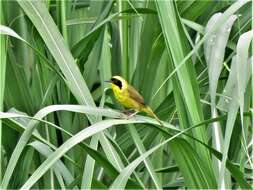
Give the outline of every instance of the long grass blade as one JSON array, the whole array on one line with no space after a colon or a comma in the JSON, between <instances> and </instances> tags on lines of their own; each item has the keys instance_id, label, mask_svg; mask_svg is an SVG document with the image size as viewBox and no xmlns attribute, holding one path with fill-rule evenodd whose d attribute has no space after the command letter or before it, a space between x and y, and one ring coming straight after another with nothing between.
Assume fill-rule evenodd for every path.
<instances>
[{"instance_id":1,"label":"long grass blade","mask_svg":"<svg viewBox=\"0 0 253 190\"><path fill-rule=\"evenodd\" d=\"M77 99L81 104L95 106L94 102L91 96L83 78L76 64L75 63L74 59L66 45L54 22L48 12L48 11L43 3L39 1L18 1L20 5L32 21L35 26L39 32L41 36L47 45L47 46L63 73L66 78L66 82L68 86ZM93 117L90 117L91 121L95 121Z\"/></svg>"},{"instance_id":2,"label":"long grass blade","mask_svg":"<svg viewBox=\"0 0 253 190\"><path fill-rule=\"evenodd\" d=\"M62 145L52 154L46 160L33 174L26 182L21 188L22 189L27 189L31 188L34 183L36 183L39 178L66 152L74 146L76 145L85 139L114 125L123 124L135 123L138 121L124 120L106 120L97 123L81 131L68 140Z\"/></svg>"},{"instance_id":3,"label":"long grass blade","mask_svg":"<svg viewBox=\"0 0 253 190\"><path fill-rule=\"evenodd\" d=\"M213 34L204 44L205 56L208 67L209 83L209 88L211 100L211 110L212 116L213 118L217 117L216 102L216 94L218 83L219 77L222 70L224 56L225 54L225 50L231 29L232 26L237 17L235 15L231 15L233 16L230 16L226 23L220 29L213 33ZM213 128L213 143L215 148L219 151L223 150L222 149L223 140L221 131L221 127L218 122L216 123L215 121ZM219 20L222 15L221 13L215 13L211 18L207 24L206 28L206 32L215 26L216 22ZM217 165L218 167L216 170L216 176L218 180L219 178L217 175L219 172L221 165L222 164L218 161ZM231 185L225 185L228 187Z\"/></svg>"},{"instance_id":4,"label":"long grass blade","mask_svg":"<svg viewBox=\"0 0 253 190\"><path fill-rule=\"evenodd\" d=\"M171 54L173 61L174 66L177 67L179 63L183 60L186 53L188 51L186 37L183 32L183 29L178 17L173 2L167 1L157 1L158 12L165 39L167 50ZM189 113L190 121L194 124L200 123L203 118L203 114L201 108L200 110L199 93L198 95L199 90L196 85L196 79L194 75L194 71L190 60L189 63L181 67L177 72L177 77L179 81L182 92L182 98L185 102L185 104ZM215 187L215 181L213 173L212 165L211 160L207 151L201 147L197 146L196 148L199 150L199 154L202 159L206 161L207 165L207 175L211 175L209 177ZM194 135L198 138L202 140L203 142L207 142L207 137L203 127L196 130ZM170 14L167 17L168 9Z\"/></svg>"},{"instance_id":5,"label":"long grass blade","mask_svg":"<svg viewBox=\"0 0 253 190\"><path fill-rule=\"evenodd\" d=\"M66 182L67 184L71 183L74 179L72 175L63 162L59 160L60 161L57 161L53 167L55 171L60 171L60 173L63 178ZM38 141L35 141L29 144L29 145L33 147L45 157L49 157L53 152L48 146Z\"/></svg>"},{"instance_id":6,"label":"long grass blade","mask_svg":"<svg viewBox=\"0 0 253 190\"><path fill-rule=\"evenodd\" d=\"M209 38L212 34L214 32L217 30L218 30L219 26L223 25L229 17L235 13L236 11L249 2L250 2L249 0L245 0L245 1L236 2L224 12L222 17L210 31L206 34L203 37L195 46L184 58L177 66L169 75L166 79L157 90L155 94L153 95L152 99L154 99L154 98L165 84L185 63L186 65L187 60L191 58L192 55L196 53L196 52L201 46L207 38Z\"/></svg>"},{"instance_id":7,"label":"long grass blade","mask_svg":"<svg viewBox=\"0 0 253 190\"><path fill-rule=\"evenodd\" d=\"M4 93L5 85L6 61L6 51L7 53L6 46L6 39L4 36L0 35L0 57L1 55L0 62L1 62L0 67L0 103L0 111L3 111L4 105ZM2 150L0 153L0 161L1 159L0 168L0 184L2 180L2 170L3 172L2 166L3 168L2 161L3 157L2 154ZM2 122L0 119L0 146L3 147L2 144ZM1 23L5 22L4 21L2 13L1 14ZM0 9L2 9L2 2L0 2ZM2 33L2 25L0 25L0 30Z\"/></svg>"},{"instance_id":8,"label":"long grass blade","mask_svg":"<svg viewBox=\"0 0 253 190\"><path fill-rule=\"evenodd\" d=\"M145 164L150 176L152 179L155 185L156 189L162 189L162 185L160 180L155 172L151 162L147 157L144 161L144 165ZM129 127L130 134L131 134L137 148L140 154L141 155L145 153L143 152L146 152L145 148L136 129L135 129L133 125Z\"/></svg>"},{"instance_id":9,"label":"long grass blade","mask_svg":"<svg viewBox=\"0 0 253 190\"><path fill-rule=\"evenodd\" d=\"M231 97L232 97L231 103L229 104L228 111L228 119L226 124L226 128L223 149L223 157L221 165L219 183L219 187L222 188L226 188L225 185L224 175L225 173L225 162L228 156L228 152L232 133L234 126L238 109L238 108L243 109L244 99L244 94L246 86L249 81L250 77L250 74L248 74L248 70L250 70L251 64L248 64L248 50L250 42L249 40L252 39L253 32L249 31L240 37L238 42L237 47L242 45L242 41L245 46L243 45L244 48L247 48L246 51L242 51L238 48L237 54L236 57L236 61L234 62L236 65L236 71L232 73L236 73L237 79L236 77L235 87L233 88ZM240 111L241 118L242 128L243 126L243 116L242 114L243 110ZM242 65L239 67L237 67L238 65ZM239 91L242 90L242 92ZM245 139L245 137L242 138Z\"/></svg>"}]
</instances>

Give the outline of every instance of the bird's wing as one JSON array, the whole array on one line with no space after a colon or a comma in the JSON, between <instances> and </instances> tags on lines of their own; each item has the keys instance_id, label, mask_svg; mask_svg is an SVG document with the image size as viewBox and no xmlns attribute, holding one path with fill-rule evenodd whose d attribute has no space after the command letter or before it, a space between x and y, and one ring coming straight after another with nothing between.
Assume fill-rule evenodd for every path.
<instances>
[{"instance_id":1,"label":"bird's wing","mask_svg":"<svg viewBox=\"0 0 253 190\"><path fill-rule=\"evenodd\" d=\"M143 104L144 105L145 104L144 101L143 97L139 94L139 93L133 86L129 85L127 89L130 97L131 98L138 102L139 103Z\"/></svg>"}]
</instances>

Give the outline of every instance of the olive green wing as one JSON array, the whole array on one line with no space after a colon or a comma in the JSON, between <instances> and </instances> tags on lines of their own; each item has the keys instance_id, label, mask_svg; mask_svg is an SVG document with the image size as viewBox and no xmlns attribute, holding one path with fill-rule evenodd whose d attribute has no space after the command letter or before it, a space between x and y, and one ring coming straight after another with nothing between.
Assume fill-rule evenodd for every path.
<instances>
[{"instance_id":1,"label":"olive green wing","mask_svg":"<svg viewBox=\"0 0 253 190\"><path fill-rule=\"evenodd\" d=\"M143 97L139 94L139 93L133 86L129 85L127 89L129 94L130 98L134 99L135 101L144 105L145 104L144 101Z\"/></svg>"}]
</instances>

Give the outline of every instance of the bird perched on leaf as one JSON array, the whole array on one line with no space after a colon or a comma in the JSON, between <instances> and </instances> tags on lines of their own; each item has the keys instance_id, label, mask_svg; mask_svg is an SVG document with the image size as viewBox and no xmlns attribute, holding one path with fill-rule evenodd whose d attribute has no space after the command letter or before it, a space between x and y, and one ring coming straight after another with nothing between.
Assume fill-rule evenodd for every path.
<instances>
[{"instance_id":1,"label":"bird perched on leaf","mask_svg":"<svg viewBox=\"0 0 253 190\"><path fill-rule=\"evenodd\" d=\"M128 83L125 79L120 76L113 76L109 81L105 81L105 82L109 82L114 93L114 95L118 102L124 106L124 107L135 111L134 115L139 112L144 112L153 117L159 122L161 126L164 126L161 121L152 110L149 106L144 103L144 99L134 87L128 84Z\"/></svg>"}]
</instances>

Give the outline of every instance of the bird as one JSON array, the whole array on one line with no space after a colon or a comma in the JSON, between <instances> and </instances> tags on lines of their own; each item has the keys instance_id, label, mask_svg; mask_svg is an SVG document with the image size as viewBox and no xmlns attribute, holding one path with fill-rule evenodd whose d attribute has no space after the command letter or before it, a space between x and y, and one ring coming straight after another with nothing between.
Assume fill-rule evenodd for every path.
<instances>
[{"instance_id":1,"label":"bird","mask_svg":"<svg viewBox=\"0 0 253 190\"><path fill-rule=\"evenodd\" d=\"M150 107L144 103L144 99L137 90L126 81L123 77L119 76L113 76L110 80L106 81L104 81L110 83L111 87L112 90L117 101L127 109L135 111L131 116L132 116L140 112L144 112L148 114L150 116L157 120L158 123L162 126L164 126L161 121L156 115Z\"/></svg>"}]
</instances>

